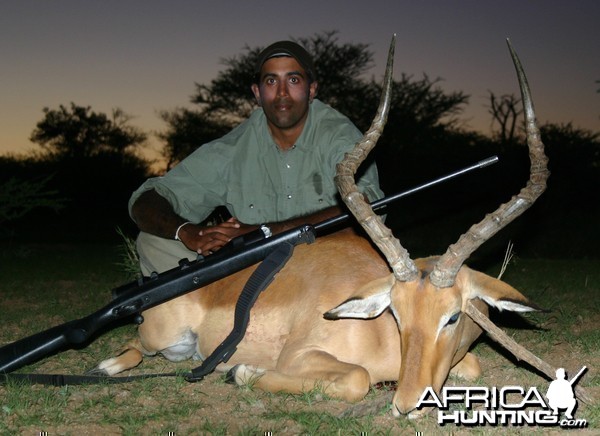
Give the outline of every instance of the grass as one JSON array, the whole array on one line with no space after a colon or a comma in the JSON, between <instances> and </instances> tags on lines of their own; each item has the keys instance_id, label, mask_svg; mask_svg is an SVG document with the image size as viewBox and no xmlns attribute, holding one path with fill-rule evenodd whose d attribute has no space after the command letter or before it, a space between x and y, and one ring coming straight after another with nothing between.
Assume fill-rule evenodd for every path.
<instances>
[{"instance_id":1,"label":"grass","mask_svg":"<svg viewBox=\"0 0 600 436\"><path fill-rule=\"evenodd\" d=\"M55 434L217 434L261 435L268 431L278 434L412 434L420 430L427 434L491 434L497 431L492 428L471 429L456 427L440 428L432 416L416 421L392 417L388 407L364 417L339 417L351 405L327 397L318 389L300 395L270 394L248 389L240 389L224 383L220 375L212 374L201 383L189 384L180 377L172 379L149 379L128 384L51 387L32 385L11 381L0 387L0 434L35 433L46 431ZM85 316L109 302L111 289L129 281L130 273L119 266L121 248L107 245L51 246L34 245L20 246L0 246L0 316L3 322L0 332L0 344L5 344L61 323ZM600 364L600 268L595 260L533 260L514 257L502 278L551 312L517 316L503 313L493 315L499 325L533 352L556 366L563 365L570 374L587 364L589 371L579 383L599 396L600 378L597 371ZM135 331L134 326L123 326L108 332L83 349L66 351L24 368L26 372L80 374L117 350ZM484 374L475 384L484 386L521 384L545 391L549 383L525 365L521 365L491 342L483 338L474 350L483 362ZM146 359L139 372L170 372L192 368L197 362L170 363L162 358ZM587 419L591 429L600 429L600 406L581 404L576 416ZM500 258L498 263L486 266L486 273L496 277L501 267ZM389 392L372 389L365 401L371 401ZM542 433L539 428L510 429L520 433ZM460 380L450 379L448 383L461 384Z\"/></svg>"}]
</instances>

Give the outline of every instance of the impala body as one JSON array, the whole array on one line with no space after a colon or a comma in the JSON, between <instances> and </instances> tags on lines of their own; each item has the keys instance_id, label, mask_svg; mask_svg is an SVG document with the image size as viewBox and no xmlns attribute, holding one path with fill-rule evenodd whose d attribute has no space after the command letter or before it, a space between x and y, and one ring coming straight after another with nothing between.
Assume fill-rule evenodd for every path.
<instances>
[{"instance_id":1,"label":"impala body","mask_svg":"<svg viewBox=\"0 0 600 436\"><path fill-rule=\"evenodd\" d=\"M330 396L350 401L361 400L375 382L398 380L398 388L393 400L393 414L419 415L415 407L423 391L430 386L439 392L451 371L470 380L481 374L478 359L467 351L482 331L464 312L467 304L473 304L487 314L487 304L503 310L528 311L538 308L510 285L464 266L464 260L485 241L529 207L543 191L548 173L524 74L511 48L524 98L532 171L528 185L516 196L467 232L440 257L413 260L358 193L353 174L375 144L384 126L389 105L393 51L392 43L381 104L370 130L338 167L337 184L343 199L373 242L349 229L319 239L312 245L297 247L291 259L257 300L252 310L246 335L229 361L216 369L230 372L231 379L240 384L250 384L265 391L298 393L320 387ZM138 338L129 343L121 354L100 363L95 372L111 375L139 365L144 355L160 354L173 361L207 357L232 330L234 306L243 287L255 266L144 312Z\"/></svg>"},{"instance_id":2,"label":"impala body","mask_svg":"<svg viewBox=\"0 0 600 436\"><path fill-rule=\"evenodd\" d=\"M406 413L413 409L420 395L427 386L441 388L451 368L455 367L458 374L473 378L480 374L477 359L466 352L481 331L468 317L460 314L468 298L477 298L480 294L487 300L503 297L526 302L525 298L502 282L464 267L459 275L460 286L439 290L428 287L426 277L409 287L396 285L386 262L369 241L349 229L317 240L314 244L297 246L292 258L258 299L252 310L247 333L226 366L220 365L219 370L226 371L235 366L235 380L240 384L253 383L253 387L273 392L283 391L297 393L321 386L328 395L350 401L358 401L366 395L371 384L398 379L397 409ZM144 312L144 321L139 328L139 338L131 342L123 354L103 362L99 367L108 374L114 374L140 364L143 355L161 354L172 361L207 357L232 330L234 305L254 267ZM417 261L425 276L433 265L432 258ZM393 305L387 311L386 295L390 295ZM334 320L342 316L352 318ZM339 309L330 311L345 302Z\"/></svg>"}]
</instances>

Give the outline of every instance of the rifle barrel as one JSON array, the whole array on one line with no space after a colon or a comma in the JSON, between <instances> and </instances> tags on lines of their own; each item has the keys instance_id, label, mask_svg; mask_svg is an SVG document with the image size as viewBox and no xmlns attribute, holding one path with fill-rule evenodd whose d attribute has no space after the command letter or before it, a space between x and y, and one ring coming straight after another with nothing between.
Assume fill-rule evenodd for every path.
<instances>
[{"instance_id":1,"label":"rifle barrel","mask_svg":"<svg viewBox=\"0 0 600 436\"><path fill-rule=\"evenodd\" d=\"M424 183L402 192L394 194L379 200L372 202L371 206L375 212L381 213L387 205L392 203L397 200L456 177L467 173L477 169L481 169L494 164L499 161L498 155L494 155L467 167L458 170L433 180ZM350 213L344 213L337 216L321 222L314 225L314 228L318 235L323 233L338 225L343 224L351 218Z\"/></svg>"}]
</instances>

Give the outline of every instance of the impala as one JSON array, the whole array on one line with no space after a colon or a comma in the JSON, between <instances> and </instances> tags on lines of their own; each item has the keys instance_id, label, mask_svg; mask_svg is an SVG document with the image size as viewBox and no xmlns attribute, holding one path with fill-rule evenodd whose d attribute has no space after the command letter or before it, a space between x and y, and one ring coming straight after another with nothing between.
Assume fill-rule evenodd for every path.
<instances>
[{"instance_id":1,"label":"impala","mask_svg":"<svg viewBox=\"0 0 600 436\"><path fill-rule=\"evenodd\" d=\"M354 182L354 172L376 143L384 127L390 102L394 44L392 41L380 104L372 125L363 138L338 166L336 180L342 198L377 248L366 238L348 229L317 240L314 244L298 246L293 256L255 303L246 335L227 364L220 364L217 370L228 371L236 384L248 384L265 391L298 393L320 387L330 396L353 402L363 399L372 384L384 381L398 380L392 408L395 415L417 416L420 412L415 407L421 394L429 386L439 392L451 372L471 380L481 374L478 359L468 350L482 330L464 313L468 303L487 313L488 304L501 310L520 311L538 310L537 306L508 284L465 266L464 262L479 246L527 209L544 191L548 174L547 161L539 135L527 82L517 56L509 45L522 93L531 166L530 180L520 192L461 236L442 256L413 260L360 194ZM207 286L145 311L138 337L127 345L122 353L99 364L95 371L112 375L139 365L145 355L162 355L172 361L206 358L231 331L235 303L254 266Z\"/></svg>"}]
</instances>

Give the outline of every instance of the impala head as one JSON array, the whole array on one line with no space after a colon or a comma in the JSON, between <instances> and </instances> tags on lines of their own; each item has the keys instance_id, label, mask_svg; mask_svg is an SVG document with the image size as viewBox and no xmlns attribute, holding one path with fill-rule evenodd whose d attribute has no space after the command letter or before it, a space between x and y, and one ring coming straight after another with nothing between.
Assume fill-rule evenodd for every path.
<instances>
[{"instance_id":1,"label":"impala head","mask_svg":"<svg viewBox=\"0 0 600 436\"><path fill-rule=\"evenodd\" d=\"M388 309L394 314L400 332L401 364L399 369L398 388L393 400L395 414L412 412L425 388L430 386L439 391L452 368L466 376L478 377L479 367L464 356L481 331L464 313L467 301L482 301L501 310L527 311L540 309L517 291L506 283L465 267L464 262L479 246L526 210L544 191L548 174L547 161L539 135L527 82L518 58L509 42L509 47L518 76L524 105L527 137L531 160L531 173L529 182L517 195L473 226L441 256L414 261L360 194L354 180L355 171L375 145L383 130L389 108L394 44L392 40L384 84L384 89L376 117L364 137L337 167L336 183L343 199L358 221L386 258L392 271L390 275L370 283L358 291L355 296L325 314L326 319L351 318L373 319Z\"/></svg>"}]
</instances>

